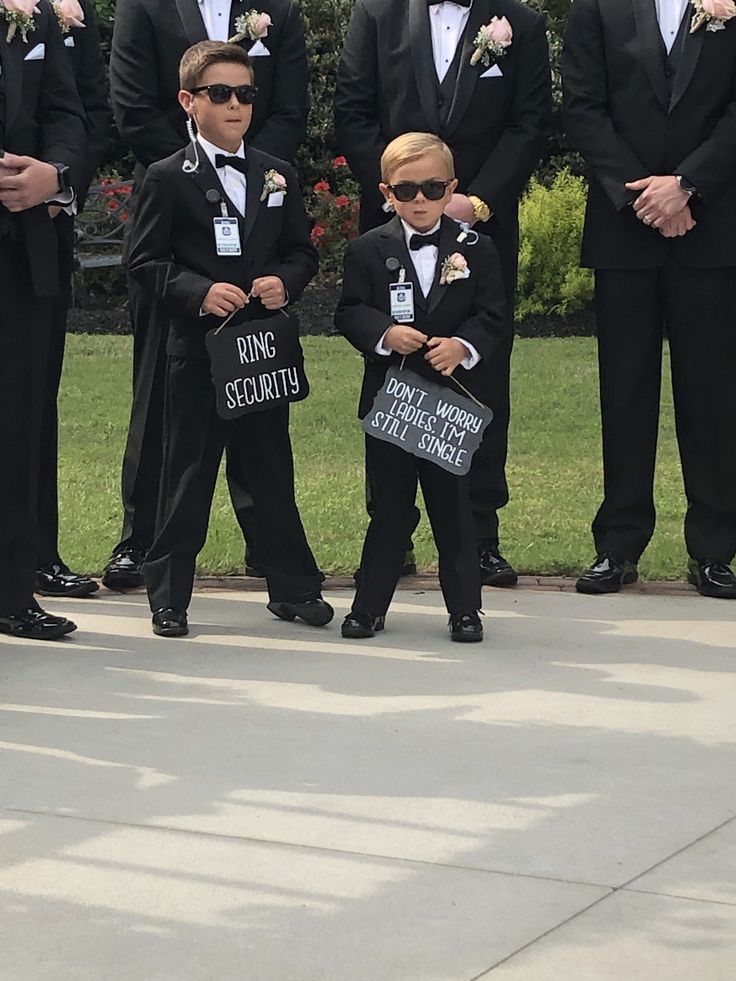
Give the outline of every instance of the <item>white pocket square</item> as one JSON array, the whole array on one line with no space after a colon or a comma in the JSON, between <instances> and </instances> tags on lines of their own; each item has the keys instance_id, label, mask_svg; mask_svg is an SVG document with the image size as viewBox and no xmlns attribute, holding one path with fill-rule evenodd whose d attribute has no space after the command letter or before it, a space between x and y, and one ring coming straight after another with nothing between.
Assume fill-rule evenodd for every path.
<instances>
[{"instance_id":1,"label":"white pocket square","mask_svg":"<svg viewBox=\"0 0 736 981\"><path fill-rule=\"evenodd\" d=\"M270 56L270 52L260 39L248 50L249 57Z\"/></svg>"},{"instance_id":2,"label":"white pocket square","mask_svg":"<svg viewBox=\"0 0 736 981\"><path fill-rule=\"evenodd\" d=\"M278 207L282 207L284 203L285 196L283 192L273 192L269 194L267 201L267 208Z\"/></svg>"},{"instance_id":3,"label":"white pocket square","mask_svg":"<svg viewBox=\"0 0 736 981\"><path fill-rule=\"evenodd\" d=\"M486 71L480 75L480 78L497 77L502 77L503 73L501 69L498 65L499 64L495 64Z\"/></svg>"},{"instance_id":4,"label":"white pocket square","mask_svg":"<svg viewBox=\"0 0 736 981\"><path fill-rule=\"evenodd\" d=\"M34 47L33 47L25 57L25 61L41 60L45 58L45 43L39 43Z\"/></svg>"},{"instance_id":5,"label":"white pocket square","mask_svg":"<svg viewBox=\"0 0 736 981\"><path fill-rule=\"evenodd\" d=\"M64 39L65 46L70 47L75 47L75 38L71 35L67 35Z\"/></svg>"}]
</instances>

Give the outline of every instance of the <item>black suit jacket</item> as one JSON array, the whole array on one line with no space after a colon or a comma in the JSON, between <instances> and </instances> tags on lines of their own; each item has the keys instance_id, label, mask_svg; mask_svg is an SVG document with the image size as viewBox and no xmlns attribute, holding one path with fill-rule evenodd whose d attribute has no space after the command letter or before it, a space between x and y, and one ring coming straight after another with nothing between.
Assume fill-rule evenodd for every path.
<instances>
[{"instance_id":1,"label":"black suit jacket","mask_svg":"<svg viewBox=\"0 0 736 981\"><path fill-rule=\"evenodd\" d=\"M167 157L187 143L186 116L178 102L180 58L191 45L208 38L197 0L117 0L110 66L110 82L113 108L119 131L139 162L145 166ZM255 82L259 90L249 134L249 144L285 160L293 160L305 134L308 109L308 71L303 27L298 5L294 0L261 0L257 9L269 14L273 22L264 43L271 56L253 57ZM232 0L229 37L235 34L234 20L252 7L250 0ZM253 41L247 40L240 43L247 50L253 46Z\"/></svg>"},{"instance_id":2,"label":"black suit jacket","mask_svg":"<svg viewBox=\"0 0 736 981\"><path fill-rule=\"evenodd\" d=\"M368 232L349 244L345 258L342 294L335 315L335 327L367 358L359 404L359 417L363 418L370 409L376 394L382 385L389 365L401 363L400 355L382 356L374 353L376 346L387 329L395 322L390 313L389 284L396 281L397 273L386 269L386 259L398 258L414 288L415 316L414 326L429 336L446 337L457 335L471 343L482 359L470 372L458 367L455 373L464 386L491 405L493 393L488 390L488 363L500 341L506 336L505 299L498 253L489 237L480 237L477 245L458 244L459 225L443 216L437 266L434 283L427 297L423 296L406 244L403 227L397 216L388 223ZM467 279L440 286L441 267L445 258L456 251L466 256L471 273ZM423 360L426 349L407 357L405 366L440 384L453 384Z\"/></svg>"},{"instance_id":3,"label":"black suit jacket","mask_svg":"<svg viewBox=\"0 0 736 981\"><path fill-rule=\"evenodd\" d=\"M551 120L551 81L544 18L517 0L474 0L464 36L462 58L454 100L446 124L441 123L437 103L437 78L434 66L427 0L357 0L339 65L335 101L336 141L362 186L363 227L372 227L386 220L379 191L380 157L386 146L394 137L411 130L438 134L453 150L460 192L479 196L495 211L488 228L502 251L516 251L517 200L542 155ZM495 16L506 16L513 29L513 43L498 63L503 76L481 78L487 67L469 65L476 33Z\"/></svg>"},{"instance_id":4,"label":"black suit jacket","mask_svg":"<svg viewBox=\"0 0 736 981\"><path fill-rule=\"evenodd\" d=\"M688 267L736 266L736 21L729 22L723 31L710 32L703 27L694 34L686 33L670 98L665 70L665 60L654 0L575 0L569 17L562 64L567 129L589 166L591 180L582 250L583 265L601 268L654 268L672 256ZM703 200L690 205L698 226L682 238L667 239L638 220L630 205L636 196L624 184L647 176L682 174L695 184Z\"/></svg>"},{"instance_id":5,"label":"black suit jacket","mask_svg":"<svg viewBox=\"0 0 736 981\"><path fill-rule=\"evenodd\" d=\"M65 164L71 168L72 183L75 187L80 183L85 141L85 122L69 59L63 45L59 24L50 4L41 3L35 16L36 28L24 43L19 31L9 44L5 39L5 21L0 29L0 61L5 99L4 125L0 127L0 145L7 152ZM39 297L58 293L57 246L52 222L45 204L12 215L0 204L0 235L11 235L28 254L33 290ZM43 58L26 60L28 55L40 45L44 46Z\"/></svg>"},{"instance_id":6,"label":"black suit jacket","mask_svg":"<svg viewBox=\"0 0 736 981\"><path fill-rule=\"evenodd\" d=\"M165 303L173 315L167 351L177 357L206 358L205 332L221 322L216 316L198 316L206 294L215 281L233 283L248 293L255 278L272 274L283 279L291 303L297 300L318 269L317 253L310 241L311 227L305 211L296 173L289 164L248 147L246 218L228 201L228 214L239 219L242 257L217 256L212 219L221 215L220 204L207 202L207 192L213 189L224 197L223 185L201 149L199 171L186 174L182 169L183 161L195 159L191 145L148 168L140 193L136 222L132 237L129 272ZM277 169L287 180L288 189L282 207L270 207L261 198L266 170ZM257 319L274 315L254 299L246 309L246 317Z\"/></svg>"},{"instance_id":7,"label":"black suit jacket","mask_svg":"<svg viewBox=\"0 0 736 981\"><path fill-rule=\"evenodd\" d=\"M109 103L106 63L101 49L99 31L94 8L90 0L79 0L85 14L85 28L71 28L63 39L70 57L79 95L86 115L87 131L87 143L79 183L76 188L78 209L82 210L87 192L109 149L112 123L112 115Z\"/></svg>"}]
</instances>

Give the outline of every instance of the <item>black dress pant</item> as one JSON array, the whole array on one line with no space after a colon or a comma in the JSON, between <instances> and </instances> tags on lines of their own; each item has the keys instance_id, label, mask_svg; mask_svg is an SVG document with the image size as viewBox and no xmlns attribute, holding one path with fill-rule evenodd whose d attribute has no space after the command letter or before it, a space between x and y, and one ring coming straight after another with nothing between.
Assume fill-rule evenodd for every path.
<instances>
[{"instance_id":1,"label":"black dress pant","mask_svg":"<svg viewBox=\"0 0 736 981\"><path fill-rule=\"evenodd\" d=\"M71 288L74 265L74 219L62 211L54 221L58 239L59 272L61 292L54 298L50 329L44 396L39 468L38 497L38 567L59 561L58 536L58 423L57 402L63 364L68 313L71 303Z\"/></svg>"},{"instance_id":2,"label":"black dress pant","mask_svg":"<svg viewBox=\"0 0 736 981\"><path fill-rule=\"evenodd\" d=\"M363 547L360 565L361 572L352 610L377 616L386 614L401 573L406 543L414 531L419 519L419 512L415 504L417 486L420 482L439 557L439 578L447 609L453 613L465 613L479 610L481 606L481 588L472 515L469 498L469 478L453 475L432 463L413 456L396 446L366 435L366 460L373 477L374 498L372 503L373 511Z\"/></svg>"},{"instance_id":3,"label":"black dress pant","mask_svg":"<svg viewBox=\"0 0 736 981\"><path fill-rule=\"evenodd\" d=\"M657 270L596 270L596 293L604 474L604 500L592 525L597 552L610 551L637 562L651 538L655 524L653 489L659 417L663 337L669 338L676 427L686 495L685 539L688 553L696 559L715 558L730 562L736 552L736 413L733 394L736 369L736 268L694 269L670 261Z\"/></svg>"},{"instance_id":4,"label":"black dress pant","mask_svg":"<svg viewBox=\"0 0 736 981\"><path fill-rule=\"evenodd\" d=\"M0 240L0 451L2 462L0 469L0 615L10 615L32 604L37 554L37 495L39 456L47 351L52 299L35 297L32 292L30 272L24 249L5 235Z\"/></svg>"},{"instance_id":5,"label":"black dress pant","mask_svg":"<svg viewBox=\"0 0 736 981\"><path fill-rule=\"evenodd\" d=\"M144 570L151 609L169 608L186 609L190 602L197 555L205 544L208 522L220 462L225 449L231 473L240 484L247 480L253 495L253 545L263 560L270 600L301 601L319 596L323 578L308 544L295 500L293 464L288 425L288 405L249 414L225 423L217 414L208 360L168 358L166 367L163 454L160 501L155 536Z\"/></svg>"},{"instance_id":6,"label":"black dress pant","mask_svg":"<svg viewBox=\"0 0 736 981\"><path fill-rule=\"evenodd\" d=\"M133 394L129 427L122 467L122 492L124 515L121 542L134 541L146 549L151 545L154 535L162 462L164 391L166 371L166 348L170 321L166 312L153 296L136 282L129 280L129 299L134 338L133 353ZM231 499L247 545L251 548L253 539L253 498L248 484L239 482L228 465L227 476ZM252 561L261 564L261 559L255 555Z\"/></svg>"}]
</instances>

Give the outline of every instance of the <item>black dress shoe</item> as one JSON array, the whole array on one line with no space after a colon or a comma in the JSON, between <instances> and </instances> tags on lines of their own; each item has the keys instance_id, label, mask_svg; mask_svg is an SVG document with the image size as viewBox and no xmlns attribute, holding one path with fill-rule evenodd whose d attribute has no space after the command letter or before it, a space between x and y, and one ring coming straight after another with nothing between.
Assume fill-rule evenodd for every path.
<instances>
[{"instance_id":1,"label":"black dress shoe","mask_svg":"<svg viewBox=\"0 0 736 981\"><path fill-rule=\"evenodd\" d=\"M103 585L112 590L121 591L140 587L144 585L143 568L146 557L146 549L133 541L120 544L113 553L104 570L102 580Z\"/></svg>"},{"instance_id":2,"label":"black dress shoe","mask_svg":"<svg viewBox=\"0 0 736 981\"><path fill-rule=\"evenodd\" d=\"M478 642L483 640L483 627L477 612L470 613L456 614L450 614L449 621L450 639L455 642Z\"/></svg>"},{"instance_id":3,"label":"black dress shoe","mask_svg":"<svg viewBox=\"0 0 736 981\"><path fill-rule=\"evenodd\" d=\"M370 614L353 611L345 617L341 628L342 638L359 639L374 637L375 633L383 630L385 626L385 616L377 616L375 617Z\"/></svg>"},{"instance_id":4,"label":"black dress shoe","mask_svg":"<svg viewBox=\"0 0 736 981\"><path fill-rule=\"evenodd\" d=\"M497 547L482 546L479 550L479 561L481 584L496 587L508 587L516 585L518 581L518 575L511 565L500 553Z\"/></svg>"},{"instance_id":5,"label":"black dress shoe","mask_svg":"<svg viewBox=\"0 0 736 981\"><path fill-rule=\"evenodd\" d=\"M77 625L67 618L55 616L45 612L38 605L21 610L12 616L0 616L0 632L16 637L29 639L56 640L77 629Z\"/></svg>"},{"instance_id":6,"label":"black dress shoe","mask_svg":"<svg viewBox=\"0 0 736 981\"><path fill-rule=\"evenodd\" d=\"M268 602L267 609L280 619L291 622L297 618L302 620L309 625L319 627L327 625L334 618L334 610L328 603L321 598L316 598L300 602L276 601Z\"/></svg>"},{"instance_id":7,"label":"black dress shoe","mask_svg":"<svg viewBox=\"0 0 736 981\"><path fill-rule=\"evenodd\" d=\"M583 594L596 595L619 592L622 586L634 583L638 578L637 566L625 558L609 553L600 553L596 558L593 564L576 582L576 590Z\"/></svg>"},{"instance_id":8,"label":"black dress shoe","mask_svg":"<svg viewBox=\"0 0 736 981\"><path fill-rule=\"evenodd\" d=\"M736 599L736 575L726 562L718 559L704 559L700 560L690 559L688 566L688 582L696 587L701 595L709 597L729 599Z\"/></svg>"},{"instance_id":9,"label":"black dress shoe","mask_svg":"<svg viewBox=\"0 0 736 981\"><path fill-rule=\"evenodd\" d=\"M89 576L74 573L60 560L40 567L36 572L35 593L46 596L79 597L87 596L99 590L99 584Z\"/></svg>"},{"instance_id":10,"label":"black dress shoe","mask_svg":"<svg viewBox=\"0 0 736 981\"><path fill-rule=\"evenodd\" d=\"M158 610L153 614L152 621L152 628L155 635L169 637L187 636L188 632L188 627L187 614L185 610L173 608L163 608Z\"/></svg>"}]
</instances>

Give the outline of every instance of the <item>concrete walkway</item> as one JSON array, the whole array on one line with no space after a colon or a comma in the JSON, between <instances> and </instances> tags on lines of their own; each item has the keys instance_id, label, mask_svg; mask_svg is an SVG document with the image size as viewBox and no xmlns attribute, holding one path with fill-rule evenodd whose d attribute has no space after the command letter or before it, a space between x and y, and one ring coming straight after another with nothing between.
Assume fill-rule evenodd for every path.
<instances>
[{"instance_id":1,"label":"concrete walkway","mask_svg":"<svg viewBox=\"0 0 736 981\"><path fill-rule=\"evenodd\" d=\"M73 615L81 629L60 645L0 641L0 980L13 981L560 981L734 981L736 972L736 605L689 595L624 595L600 599L530 589L488 592L484 645L450 644L438 592L400 592L384 634L367 643L341 641L338 618L349 608L349 592L333 592L337 621L324 631L272 621L259 593L200 593L191 607L192 636L166 641L151 636L145 597L113 595L47 606Z\"/></svg>"}]
</instances>

